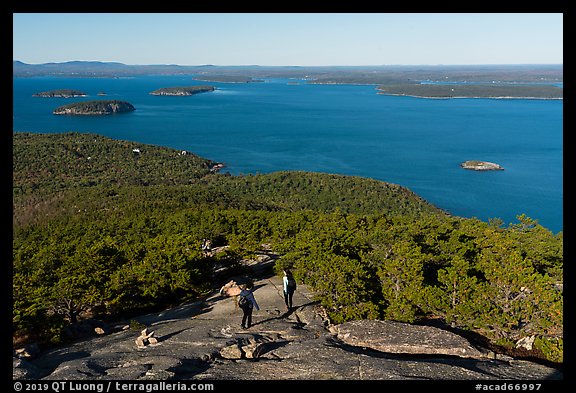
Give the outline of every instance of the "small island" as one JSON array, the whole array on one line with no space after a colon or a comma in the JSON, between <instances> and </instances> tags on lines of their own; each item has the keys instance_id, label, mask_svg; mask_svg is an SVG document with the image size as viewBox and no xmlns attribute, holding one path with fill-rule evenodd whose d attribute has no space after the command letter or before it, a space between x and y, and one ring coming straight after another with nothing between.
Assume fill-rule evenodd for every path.
<instances>
[{"instance_id":1,"label":"small island","mask_svg":"<svg viewBox=\"0 0 576 393\"><path fill-rule=\"evenodd\" d=\"M66 105L56 108L52 113L56 115L108 115L118 113L130 112L135 110L134 106L128 102L116 100L95 100L91 101L79 102Z\"/></svg>"},{"instance_id":2,"label":"small island","mask_svg":"<svg viewBox=\"0 0 576 393\"><path fill-rule=\"evenodd\" d=\"M154 95L169 96L190 96L196 94L207 92L215 91L215 86L202 85L197 86L179 87L173 87L161 88L153 91L148 94Z\"/></svg>"},{"instance_id":3,"label":"small island","mask_svg":"<svg viewBox=\"0 0 576 393\"><path fill-rule=\"evenodd\" d=\"M63 98L84 97L88 95L83 92L78 90L68 89L58 89L44 92L40 92L32 95L34 97Z\"/></svg>"},{"instance_id":4,"label":"small island","mask_svg":"<svg viewBox=\"0 0 576 393\"><path fill-rule=\"evenodd\" d=\"M462 163L460 165L462 168L470 170L481 171L502 170L505 169L498 164L490 162L473 160L469 160Z\"/></svg>"}]
</instances>

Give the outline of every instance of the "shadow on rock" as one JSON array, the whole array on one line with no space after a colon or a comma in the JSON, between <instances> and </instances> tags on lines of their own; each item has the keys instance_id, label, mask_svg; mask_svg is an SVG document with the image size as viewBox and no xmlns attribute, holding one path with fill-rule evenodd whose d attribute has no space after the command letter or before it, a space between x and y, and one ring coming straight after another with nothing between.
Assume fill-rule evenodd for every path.
<instances>
[{"instance_id":1,"label":"shadow on rock","mask_svg":"<svg viewBox=\"0 0 576 393\"><path fill-rule=\"evenodd\" d=\"M511 365L508 361L491 359L464 358L453 355L442 355L441 357L433 354L403 354L382 352L371 348L360 347L347 344L333 337L326 339L326 345L338 348L347 352L370 357L404 362L409 361L413 363L435 365L440 364L452 367L456 367L468 370L483 375L489 376L495 379L502 379L502 374L501 369ZM546 379L563 379L562 373L558 371L551 371L549 375ZM498 370L498 374L490 371L491 369Z\"/></svg>"},{"instance_id":2,"label":"shadow on rock","mask_svg":"<svg viewBox=\"0 0 576 393\"><path fill-rule=\"evenodd\" d=\"M313 301L306 303L299 306L294 306L290 309L279 315L255 322L252 326L254 326L277 320L281 320L289 318L292 315L296 313L298 309L302 309L306 307L318 304L320 303L317 301ZM289 322L293 324L295 328L300 328L305 327L306 323L300 321L297 316L297 322Z\"/></svg>"},{"instance_id":3,"label":"shadow on rock","mask_svg":"<svg viewBox=\"0 0 576 393\"><path fill-rule=\"evenodd\" d=\"M191 379L195 377L196 375L204 372L210 368L210 363L208 360L204 360L197 358L192 358L188 359L182 359L181 364L175 367L169 368L167 371L174 373L173 377L169 378L169 380L176 380Z\"/></svg>"},{"instance_id":4,"label":"shadow on rock","mask_svg":"<svg viewBox=\"0 0 576 393\"><path fill-rule=\"evenodd\" d=\"M133 318L138 322L148 326L153 325L158 326L173 320L185 320L202 314L209 313L213 308L212 301L206 301L206 298L195 302L186 304L173 308L161 311L160 313L155 313Z\"/></svg>"},{"instance_id":5,"label":"shadow on rock","mask_svg":"<svg viewBox=\"0 0 576 393\"><path fill-rule=\"evenodd\" d=\"M259 361L264 359L260 358L267 353L283 347L287 345L292 341L288 340L285 340L283 341L276 341L270 342L265 344L259 353L259 357L255 359ZM265 358L265 360L281 360L279 359L271 359Z\"/></svg>"},{"instance_id":6,"label":"shadow on rock","mask_svg":"<svg viewBox=\"0 0 576 393\"><path fill-rule=\"evenodd\" d=\"M64 351L60 353L56 352L48 358L40 358L34 361L34 366L36 369L38 378L42 378L54 372L61 363L87 358L88 358L92 355L86 351L64 352Z\"/></svg>"}]
</instances>

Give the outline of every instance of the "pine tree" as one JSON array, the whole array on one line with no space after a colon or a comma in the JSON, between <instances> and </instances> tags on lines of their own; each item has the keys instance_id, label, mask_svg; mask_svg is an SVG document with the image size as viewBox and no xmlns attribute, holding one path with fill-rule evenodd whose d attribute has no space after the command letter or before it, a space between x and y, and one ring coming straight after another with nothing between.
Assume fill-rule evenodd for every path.
<instances>
[{"instance_id":1,"label":"pine tree","mask_svg":"<svg viewBox=\"0 0 576 393\"><path fill-rule=\"evenodd\" d=\"M423 276L423 264L426 257L415 243L405 240L400 240L392 245L389 252L385 252L379 251L371 256L372 260L381 258L378 267L377 273L384 301L387 305L385 313L385 318L405 322L414 322L419 309L418 304L422 302Z\"/></svg>"}]
</instances>

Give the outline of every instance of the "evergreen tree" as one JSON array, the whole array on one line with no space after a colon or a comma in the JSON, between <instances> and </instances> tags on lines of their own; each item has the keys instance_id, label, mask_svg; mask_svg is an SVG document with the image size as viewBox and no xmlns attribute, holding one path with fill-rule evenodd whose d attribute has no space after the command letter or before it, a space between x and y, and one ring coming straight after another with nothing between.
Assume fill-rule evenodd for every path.
<instances>
[{"instance_id":1,"label":"evergreen tree","mask_svg":"<svg viewBox=\"0 0 576 393\"><path fill-rule=\"evenodd\" d=\"M378 261L378 268L377 273L384 301L387 306L385 312L385 318L398 321L407 322L414 322L419 311L419 305L422 301L423 277L423 265L427 255L422 254L419 246L410 241L400 240L392 245L388 252L376 251L369 256L374 261Z\"/></svg>"},{"instance_id":2,"label":"evergreen tree","mask_svg":"<svg viewBox=\"0 0 576 393\"><path fill-rule=\"evenodd\" d=\"M562 326L562 295L553 288L553 282L548 276L538 273L534 268L531 262L522 256L509 239L502 239L489 248L485 248L480 257L478 265L486 279L481 297L489 306L481 316L484 326L490 330L489 334L499 338L516 340L525 335L534 334L543 335L558 334L553 327Z\"/></svg>"},{"instance_id":3,"label":"evergreen tree","mask_svg":"<svg viewBox=\"0 0 576 393\"><path fill-rule=\"evenodd\" d=\"M484 307L483 303L479 302L478 291L479 286L477 278L472 273L472 268L470 263L460 256L457 255L452 258L450 265L438 271L438 285L426 287L424 292L425 302L425 309L435 315L442 316L446 322L456 326L468 328L474 326L478 317Z\"/></svg>"}]
</instances>

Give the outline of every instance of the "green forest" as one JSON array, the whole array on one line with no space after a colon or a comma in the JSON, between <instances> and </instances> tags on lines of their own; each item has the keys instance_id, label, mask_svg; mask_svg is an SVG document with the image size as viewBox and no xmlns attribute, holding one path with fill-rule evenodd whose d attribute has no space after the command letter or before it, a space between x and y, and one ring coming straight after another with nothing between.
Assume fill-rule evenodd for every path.
<instances>
[{"instance_id":1,"label":"green forest","mask_svg":"<svg viewBox=\"0 0 576 393\"><path fill-rule=\"evenodd\" d=\"M297 280L314 290L333 323L368 317L415 323L432 319L480 335L496 345L511 348L520 337L535 336L535 349L541 358L560 363L563 358L563 233L555 234L522 213L507 228L497 216L488 222L449 215L402 186L364 178L320 173L292 172L236 176L212 171L215 162L174 149L106 138L95 134L77 133L45 134L13 133L13 343L34 341L49 345L67 342L66 328L85 318L119 318L156 307L193 300L217 288L214 266L236 266L240 258L251 256L265 244L278 254L277 271L290 266ZM211 239L214 246L229 245L226 252L208 257L201 250L202 239Z\"/></svg>"},{"instance_id":2,"label":"green forest","mask_svg":"<svg viewBox=\"0 0 576 393\"><path fill-rule=\"evenodd\" d=\"M421 97L442 98L465 97L477 97L494 98L505 97L512 98L529 97L543 99L563 99L563 88L552 85L540 84L541 85L517 84L492 84L486 83L484 84L407 84L379 85L377 89L380 94L404 95Z\"/></svg>"}]
</instances>

